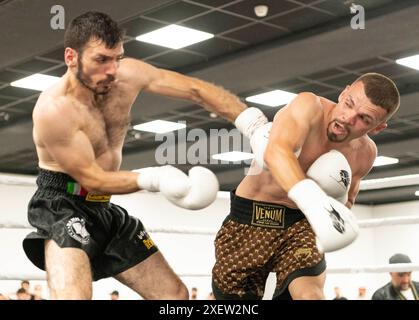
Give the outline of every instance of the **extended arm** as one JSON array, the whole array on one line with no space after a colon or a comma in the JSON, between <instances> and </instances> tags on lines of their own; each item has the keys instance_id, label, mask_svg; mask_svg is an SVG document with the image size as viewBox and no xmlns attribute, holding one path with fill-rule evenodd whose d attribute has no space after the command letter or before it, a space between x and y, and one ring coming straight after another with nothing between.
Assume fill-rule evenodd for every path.
<instances>
[{"instance_id":1,"label":"extended arm","mask_svg":"<svg viewBox=\"0 0 419 320\"><path fill-rule=\"evenodd\" d=\"M213 112L226 119L233 122L240 113L248 107L238 99L240 98L221 87L199 79L187 76L171 71L157 68L139 60L131 59L125 59L123 63L124 72L129 80L133 82L137 90L144 90L148 92L173 98L188 100L202 106L209 111Z\"/></svg>"},{"instance_id":2,"label":"extended arm","mask_svg":"<svg viewBox=\"0 0 419 320\"><path fill-rule=\"evenodd\" d=\"M122 194L131 193L142 189L153 192L159 191L171 202L183 208L194 210L206 207L215 200L219 187L217 177L209 170L202 167L195 167L190 170L188 176L178 169L170 166L146 168L139 173L127 171L104 171L97 162L93 147L89 139L80 126L76 112L67 106L56 105L53 102L34 115L35 128L37 137L53 159L58 163L62 170L70 175L88 191L99 194ZM206 186L205 190L202 185Z\"/></svg>"}]
</instances>

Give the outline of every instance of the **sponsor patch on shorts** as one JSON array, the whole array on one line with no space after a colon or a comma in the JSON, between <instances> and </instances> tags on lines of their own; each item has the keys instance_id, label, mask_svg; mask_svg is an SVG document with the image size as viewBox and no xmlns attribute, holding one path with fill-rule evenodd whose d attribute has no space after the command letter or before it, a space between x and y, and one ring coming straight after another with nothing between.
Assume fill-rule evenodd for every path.
<instances>
[{"instance_id":1,"label":"sponsor patch on shorts","mask_svg":"<svg viewBox=\"0 0 419 320\"><path fill-rule=\"evenodd\" d=\"M270 205L254 202L253 205L252 219L251 224L257 226L271 228L284 229L285 207L281 206Z\"/></svg>"},{"instance_id":2,"label":"sponsor patch on shorts","mask_svg":"<svg viewBox=\"0 0 419 320\"><path fill-rule=\"evenodd\" d=\"M109 202L111 198L111 196L107 195L95 195L88 193L86 196L85 200L91 202Z\"/></svg>"},{"instance_id":3,"label":"sponsor patch on shorts","mask_svg":"<svg viewBox=\"0 0 419 320\"><path fill-rule=\"evenodd\" d=\"M79 242L83 244L88 244L90 239L90 235L85 226L85 220L81 218L77 217L74 217L69 220L66 225L67 231L68 234L74 239Z\"/></svg>"},{"instance_id":4,"label":"sponsor patch on shorts","mask_svg":"<svg viewBox=\"0 0 419 320\"><path fill-rule=\"evenodd\" d=\"M143 230L138 234L137 235L138 239L144 244L147 249L151 249L155 244L154 244L153 240L152 240L147 232Z\"/></svg>"}]
</instances>

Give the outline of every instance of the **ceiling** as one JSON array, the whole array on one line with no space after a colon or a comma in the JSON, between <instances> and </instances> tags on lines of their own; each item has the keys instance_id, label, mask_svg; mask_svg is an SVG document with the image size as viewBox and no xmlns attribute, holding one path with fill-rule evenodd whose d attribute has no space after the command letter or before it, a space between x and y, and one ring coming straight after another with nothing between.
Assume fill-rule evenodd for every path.
<instances>
[{"instance_id":1,"label":"ceiling","mask_svg":"<svg viewBox=\"0 0 419 320\"><path fill-rule=\"evenodd\" d=\"M273 89L281 89L295 92L310 91L334 100L344 87L365 72L379 72L391 77L397 84L402 95L401 107L397 115L390 121L388 129L373 138L377 142L379 154L400 158L400 164L373 169L366 179L378 178L417 173L419 168L419 72L396 64L395 59L419 53L419 2L406 0L360 0L355 2L365 8L366 22L364 30L351 30L350 1L330 0L213 0L153 1L105 0L73 1L65 0L60 3L65 9L66 24L74 17L88 10L96 10L108 13L126 29L125 49L126 55L144 60L156 66L173 70L219 84L241 97ZM40 92L11 87L11 82L36 72L58 76L65 72L63 60L63 30L52 30L49 23L52 16L50 10L56 1L44 0L0 0L0 32L3 44L0 55L0 172L36 174L37 159L31 135L32 126L31 113ZM202 128L208 133L213 129L233 129L232 125L220 118L213 118L202 108L187 102L143 94L135 102L132 113L132 124L158 119L187 122L187 134L193 128ZM215 38L178 50L137 42L135 36L174 23L213 33ZM155 165L155 150L162 142L156 140L154 134L138 133L129 129L125 143L123 169L131 169ZM377 204L413 200L419 185L360 192L356 203ZM209 162L210 152L207 166L217 174L223 191L234 188L244 176L245 163L225 164ZM256 18L252 8L258 4L267 4L270 8L266 18ZM278 108L259 107L272 119ZM186 150L195 142L181 142L177 145L179 150ZM179 164L180 169L188 170L192 163Z\"/></svg>"}]
</instances>

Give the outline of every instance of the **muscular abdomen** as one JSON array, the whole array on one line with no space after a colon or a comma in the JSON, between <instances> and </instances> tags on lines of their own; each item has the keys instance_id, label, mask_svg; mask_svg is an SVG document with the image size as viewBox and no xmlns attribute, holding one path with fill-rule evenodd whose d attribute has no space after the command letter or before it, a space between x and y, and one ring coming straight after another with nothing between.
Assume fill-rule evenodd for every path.
<instances>
[{"instance_id":1,"label":"muscular abdomen","mask_svg":"<svg viewBox=\"0 0 419 320\"><path fill-rule=\"evenodd\" d=\"M267 202L282 204L291 207L295 207L294 203L288 199L287 194L276 182L271 174L266 171L264 171L257 175L247 175L241 182L237 188L236 193L237 195L245 198Z\"/></svg>"}]
</instances>

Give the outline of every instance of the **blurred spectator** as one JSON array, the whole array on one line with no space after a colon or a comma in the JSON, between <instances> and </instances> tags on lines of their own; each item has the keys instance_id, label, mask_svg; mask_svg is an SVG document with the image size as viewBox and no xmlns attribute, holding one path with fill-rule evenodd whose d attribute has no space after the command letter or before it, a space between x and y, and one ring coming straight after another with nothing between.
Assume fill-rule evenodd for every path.
<instances>
[{"instance_id":1,"label":"blurred spectator","mask_svg":"<svg viewBox=\"0 0 419 320\"><path fill-rule=\"evenodd\" d=\"M32 295L32 300L44 300L42 296L42 286L40 285L35 285Z\"/></svg>"},{"instance_id":2,"label":"blurred spectator","mask_svg":"<svg viewBox=\"0 0 419 320\"><path fill-rule=\"evenodd\" d=\"M28 293L27 292L24 288L19 288L16 293L16 300L31 300L31 295Z\"/></svg>"},{"instance_id":3,"label":"blurred spectator","mask_svg":"<svg viewBox=\"0 0 419 320\"><path fill-rule=\"evenodd\" d=\"M19 287L23 289L27 292L29 292L30 286L30 284L28 280L25 280L21 281L21 287Z\"/></svg>"},{"instance_id":4,"label":"blurred spectator","mask_svg":"<svg viewBox=\"0 0 419 320\"><path fill-rule=\"evenodd\" d=\"M418 294L419 290L419 282L411 281L411 272L390 272L391 281L384 286L378 289L372 296L372 300L418 300L419 298ZM411 263L411 259L405 254L398 253L389 258L389 264L406 263Z\"/></svg>"},{"instance_id":5,"label":"blurred spectator","mask_svg":"<svg viewBox=\"0 0 419 320\"><path fill-rule=\"evenodd\" d=\"M335 286L337 287L334 287L335 297L334 296L333 300L349 300L346 297L342 296L341 292L339 287Z\"/></svg>"},{"instance_id":6,"label":"blurred spectator","mask_svg":"<svg viewBox=\"0 0 419 320\"><path fill-rule=\"evenodd\" d=\"M9 300L8 296L1 293L0 294L0 300Z\"/></svg>"},{"instance_id":7,"label":"blurred spectator","mask_svg":"<svg viewBox=\"0 0 419 320\"><path fill-rule=\"evenodd\" d=\"M197 300L198 290L196 287L192 287L191 289L190 300Z\"/></svg>"},{"instance_id":8,"label":"blurred spectator","mask_svg":"<svg viewBox=\"0 0 419 320\"><path fill-rule=\"evenodd\" d=\"M27 280L23 280L22 282L21 280L21 285L20 289L26 290L24 291L29 295L29 299L23 299L26 300L33 300L34 298L34 297L30 292L30 282Z\"/></svg>"},{"instance_id":9,"label":"blurred spectator","mask_svg":"<svg viewBox=\"0 0 419 320\"><path fill-rule=\"evenodd\" d=\"M214 295L213 292L210 292L207 297L206 300L216 300Z\"/></svg>"},{"instance_id":10,"label":"blurred spectator","mask_svg":"<svg viewBox=\"0 0 419 320\"><path fill-rule=\"evenodd\" d=\"M358 293L357 300L369 300L366 294L366 288L364 287L359 287L358 289Z\"/></svg>"},{"instance_id":11,"label":"blurred spectator","mask_svg":"<svg viewBox=\"0 0 419 320\"><path fill-rule=\"evenodd\" d=\"M111 300L119 300L119 292L115 290L110 293Z\"/></svg>"}]
</instances>

